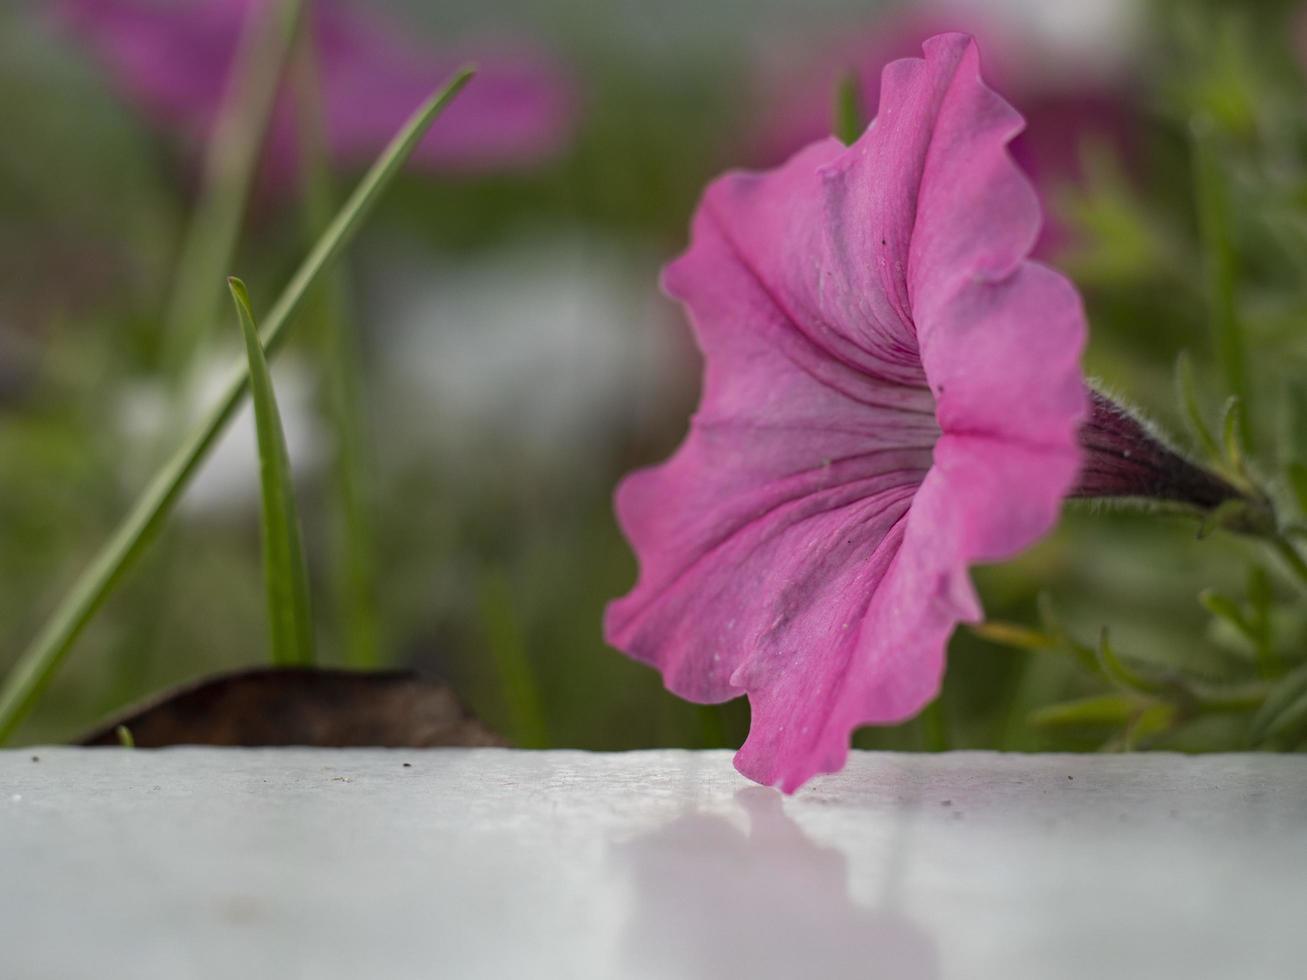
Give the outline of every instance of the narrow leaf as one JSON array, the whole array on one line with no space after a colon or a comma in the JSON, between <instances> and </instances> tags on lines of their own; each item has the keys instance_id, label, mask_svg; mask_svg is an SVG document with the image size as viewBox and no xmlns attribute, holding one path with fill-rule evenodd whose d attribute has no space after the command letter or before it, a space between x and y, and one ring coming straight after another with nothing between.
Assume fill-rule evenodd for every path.
<instances>
[{"instance_id":1,"label":"narrow leaf","mask_svg":"<svg viewBox=\"0 0 1307 980\"><path fill-rule=\"evenodd\" d=\"M1199 444L1209 460L1214 461L1221 459L1222 455L1217 442L1203 416L1198 397L1191 359L1186 352L1181 352L1176 361L1176 385L1181 410L1193 437Z\"/></svg>"},{"instance_id":2,"label":"narrow leaf","mask_svg":"<svg viewBox=\"0 0 1307 980\"><path fill-rule=\"evenodd\" d=\"M1035 727L1057 727L1090 726L1115 727L1125 724L1135 717L1147 703L1136 696L1119 693L1111 693L1092 696L1046 706L1031 713L1029 721Z\"/></svg>"},{"instance_id":3,"label":"narrow leaf","mask_svg":"<svg viewBox=\"0 0 1307 980\"><path fill-rule=\"evenodd\" d=\"M1241 634L1251 642L1256 643L1257 639L1253 626L1235 601L1213 589L1209 588L1199 594L1199 601L1210 614L1228 622Z\"/></svg>"},{"instance_id":4,"label":"narrow leaf","mask_svg":"<svg viewBox=\"0 0 1307 980\"><path fill-rule=\"evenodd\" d=\"M260 464L263 552L273 664L284 665L310 665L314 658L313 628L306 563L303 552L299 518L295 504L290 462L269 369L259 340L246 287L242 281L231 276L228 280L246 348Z\"/></svg>"},{"instance_id":5,"label":"narrow leaf","mask_svg":"<svg viewBox=\"0 0 1307 980\"><path fill-rule=\"evenodd\" d=\"M1222 417L1222 435L1225 458L1232 471L1241 475L1245 473L1244 456L1241 433L1245 430L1242 402L1236 395L1227 400Z\"/></svg>"},{"instance_id":6,"label":"narrow leaf","mask_svg":"<svg viewBox=\"0 0 1307 980\"><path fill-rule=\"evenodd\" d=\"M160 527L244 398L248 385L248 371L236 370L218 404L178 451L163 466L117 529L58 605L38 635L8 673L0 690L0 742L4 741L28 713L79 635ZM464 68L417 110L365 176L289 282L266 318L261 340L266 353L275 353L288 325L310 288L354 235L372 207L417 146L432 122L473 76L473 68Z\"/></svg>"},{"instance_id":7,"label":"narrow leaf","mask_svg":"<svg viewBox=\"0 0 1307 980\"><path fill-rule=\"evenodd\" d=\"M1177 710L1174 705L1159 702L1155 702L1142 708L1127 724L1122 737L1122 748L1126 751L1133 751L1142 740L1161 734L1170 729L1176 720Z\"/></svg>"},{"instance_id":8,"label":"narrow leaf","mask_svg":"<svg viewBox=\"0 0 1307 980\"><path fill-rule=\"evenodd\" d=\"M1057 637L1019 624L1008 622L990 620L969 625L969 630L975 635L990 642L1000 645L1019 649L1036 650L1048 650L1056 647L1061 643Z\"/></svg>"},{"instance_id":9,"label":"narrow leaf","mask_svg":"<svg viewBox=\"0 0 1307 980\"><path fill-rule=\"evenodd\" d=\"M1248 502L1240 497L1224 501L1204 515L1196 532L1196 539L1204 540L1217 530L1239 531L1246 527L1253 526L1253 517Z\"/></svg>"},{"instance_id":10,"label":"narrow leaf","mask_svg":"<svg viewBox=\"0 0 1307 980\"><path fill-rule=\"evenodd\" d=\"M1307 665L1303 665L1288 674L1273 687L1252 720L1249 731L1250 740L1256 744L1298 728L1307 722Z\"/></svg>"},{"instance_id":11,"label":"narrow leaf","mask_svg":"<svg viewBox=\"0 0 1307 980\"><path fill-rule=\"evenodd\" d=\"M1160 686L1127 666L1119 659L1111 645L1108 630L1105 626L1101 632L1096 654L1099 667L1105 677L1123 690L1148 694L1156 693Z\"/></svg>"}]
</instances>

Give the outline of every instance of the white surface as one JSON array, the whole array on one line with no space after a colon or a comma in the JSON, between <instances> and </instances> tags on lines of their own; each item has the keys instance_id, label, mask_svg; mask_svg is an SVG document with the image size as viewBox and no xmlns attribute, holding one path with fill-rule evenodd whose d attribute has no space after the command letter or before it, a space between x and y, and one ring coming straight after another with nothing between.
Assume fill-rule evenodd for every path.
<instances>
[{"instance_id":1,"label":"white surface","mask_svg":"<svg viewBox=\"0 0 1307 980\"><path fill-rule=\"evenodd\" d=\"M792 799L751 785L732 771L727 753L652 752L617 755L496 750L266 751L33 749L0 753L0 976L7 978L178 978L681 977L1092 978L1307 977L1307 758L1266 757L909 755L855 754L844 773L817 781Z\"/></svg>"}]
</instances>

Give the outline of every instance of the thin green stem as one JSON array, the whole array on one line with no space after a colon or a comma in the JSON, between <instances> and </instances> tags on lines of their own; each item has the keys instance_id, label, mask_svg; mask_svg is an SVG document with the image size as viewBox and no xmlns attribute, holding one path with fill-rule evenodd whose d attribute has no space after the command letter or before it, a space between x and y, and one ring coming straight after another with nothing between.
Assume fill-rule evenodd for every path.
<instances>
[{"instance_id":1,"label":"thin green stem","mask_svg":"<svg viewBox=\"0 0 1307 980\"><path fill-rule=\"evenodd\" d=\"M111 537L61 601L27 650L20 656L0 687L0 743L9 737L36 702L80 634L150 542L242 402L248 390L248 371L242 366L235 369L220 401L178 451L167 461ZM269 357L279 348L287 327L313 284L349 242L382 193L411 154L437 115L471 79L474 70L465 67L442 89L421 106L366 175L288 283L267 316L260 339Z\"/></svg>"},{"instance_id":2,"label":"thin green stem","mask_svg":"<svg viewBox=\"0 0 1307 980\"><path fill-rule=\"evenodd\" d=\"M1252 407L1247 377L1247 356L1244 337L1237 310L1237 258L1232 236L1230 207L1227 185L1221 170L1210 125L1200 120L1193 125L1192 148L1196 204L1206 265L1207 296L1215 350L1229 392L1243 404L1245 411L1238 420L1238 432L1242 445L1251 452L1254 445L1250 416Z\"/></svg>"},{"instance_id":3,"label":"thin green stem","mask_svg":"<svg viewBox=\"0 0 1307 980\"><path fill-rule=\"evenodd\" d=\"M939 752L948 751L951 745L948 721L944 710L942 693L925 707L921 714L922 731L924 746L927 752Z\"/></svg>"},{"instance_id":4,"label":"thin green stem","mask_svg":"<svg viewBox=\"0 0 1307 980\"><path fill-rule=\"evenodd\" d=\"M173 378L181 378L216 323L224 275L229 272L251 187L302 10L302 0L283 0L264 14L251 10L220 113L208 140L199 195L183 241L165 317L164 358Z\"/></svg>"},{"instance_id":5,"label":"thin green stem","mask_svg":"<svg viewBox=\"0 0 1307 980\"><path fill-rule=\"evenodd\" d=\"M348 299L342 269L324 276L311 299L315 319L320 325L320 351L327 391L328 415L335 437L334 497L335 501L334 587L343 627L345 663L358 667L377 666L381 649L375 537L369 504L369 468L365 459L365 425L358 344L347 320ZM303 210L309 240L321 234L331 218L333 193L327 162L325 130L313 38L306 34L299 45L292 71L299 122L299 142L304 193Z\"/></svg>"},{"instance_id":6,"label":"thin green stem","mask_svg":"<svg viewBox=\"0 0 1307 980\"><path fill-rule=\"evenodd\" d=\"M548 733L540 705L534 671L529 661L526 644L510 582L501 571L489 571L482 578L480 593L481 618L486 642L499 674L500 686L515 736L514 742L520 748L543 748L549 744Z\"/></svg>"}]
</instances>

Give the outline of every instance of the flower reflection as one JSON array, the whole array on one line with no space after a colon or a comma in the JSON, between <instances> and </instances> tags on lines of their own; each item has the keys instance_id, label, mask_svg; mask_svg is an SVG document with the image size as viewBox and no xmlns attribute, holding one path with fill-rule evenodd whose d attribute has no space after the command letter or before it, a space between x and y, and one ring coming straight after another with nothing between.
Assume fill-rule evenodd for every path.
<instances>
[{"instance_id":1,"label":"flower reflection","mask_svg":"<svg viewBox=\"0 0 1307 980\"><path fill-rule=\"evenodd\" d=\"M747 833L726 817L693 811L620 848L620 860L628 867L636 892L623 952L629 972L637 976L788 978L850 976L921 980L938 976L938 959L933 942L920 927L895 908L867 908L850 897L845 857L839 850L814 843L785 812L782 794L770 788L750 787L736 792L735 801L747 816Z\"/></svg>"}]
</instances>

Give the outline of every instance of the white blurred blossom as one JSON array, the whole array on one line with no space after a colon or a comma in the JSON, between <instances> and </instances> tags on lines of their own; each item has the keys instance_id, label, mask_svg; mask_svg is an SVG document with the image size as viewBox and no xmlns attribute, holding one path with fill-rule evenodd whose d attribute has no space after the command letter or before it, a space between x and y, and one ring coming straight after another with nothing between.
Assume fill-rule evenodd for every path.
<instances>
[{"instance_id":1,"label":"white blurred blossom","mask_svg":"<svg viewBox=\"0 0 1307 980\"><path fill-rule=\"evenodd\" d=\"M240 363L235 349L229 356L209 356L179 396L162 382L133 385L125 390L120 403L120 424L134 451L128 454L127 466L132 484L139 484L153 469L160 452L170 453L214 407L232 376L233 366ZM252 406L247 398L190 484L180 503L181 511L196 515L229 515L257 507L260 491L258 450ZM272 364L271 371L292 470L297 482L314 473L330 456L329 437L315 408L316 386L306 363L285 354Z\"/></svg>"},{"instance_id":2,"label":"white blurred blossom","mask_svg":"<svg viewBox=\"0 0 1307 980\"><path fill-rule=\"evenodd\" d=\"M525 452L558 453L585 451L648 413L677 370L678 344L689 340L669 319L675 311L657 292L657 260L639 261L604 242L563 238L535 241L485 255L458 259L400 258L388 263L373 291L377 293L381 387L377 399L386 427L401 426L411 438L463 441L492 437L498 444L509 442Z\"/></svg>"}]
</instances>

